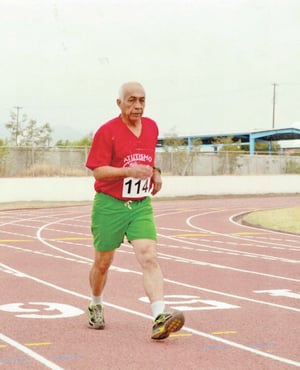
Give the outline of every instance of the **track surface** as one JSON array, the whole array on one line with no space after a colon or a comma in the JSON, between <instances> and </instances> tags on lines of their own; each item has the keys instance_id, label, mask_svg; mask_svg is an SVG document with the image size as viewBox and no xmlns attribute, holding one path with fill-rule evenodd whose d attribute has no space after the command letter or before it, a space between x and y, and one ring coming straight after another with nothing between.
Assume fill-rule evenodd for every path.
<instances>
[{"instance_id":1,"label":"track surface","mask_svg":"<svg viewBox=\"0 0 300 370\"><path fill-rule=\"evenodd\" d=\"M262 370L293 369L300 367L299 320L300 277L299 270L300 236L243 226L234 221L234 216L257 209L289 207L300 203L300 196L275 197L153 201L159 236L159 256L165 279L165 298L170 308L184 310L186 318L186 327L166 340L157 342L150 339L152 322L149 304L145 301L141 273L130 245L125 243L118 251L110 273L105 294L105 317L107 325L104 331L87 329L86 309L89 299L88 273L92 262L93 252L90 230L90 206L0 211L0 289L0 370L23 369L125 370L146 369Z\"/></svg>"}]
</instances>

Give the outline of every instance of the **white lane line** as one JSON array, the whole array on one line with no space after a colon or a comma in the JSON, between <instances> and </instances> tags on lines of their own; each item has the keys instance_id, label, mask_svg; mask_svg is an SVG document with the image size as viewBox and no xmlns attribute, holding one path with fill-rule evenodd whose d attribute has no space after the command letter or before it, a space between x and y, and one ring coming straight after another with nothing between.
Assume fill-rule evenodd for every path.
<instances>
[{"instance_id":1,"label":"white lane line","mask_svg":"<svg viewBox=\"0 0 300 370\"><path fill-rule=\"evenodd\" d=\"M199 213L201 214L195 214L191 216L186 219L186 224L191 228L195 230L199 231L203 233L208 233L212 235L222 236L223 237L245 241L245 240L250 241L254 242L252 243L257 243L257 240L250 237L245 238L240 236L230 234L226 233L222 233L202 228L192 224L192 219L196 217L202 216L203 214ZM229 218L229 221L234 224L237 225L241 228L248 228L258 230L257 228L238 224L232 219L234 218L245 213L245 212L239 214L233 215ZM278 246L289 247L291 246L286 244L282 243L276 243ZM276 244L273 242L269 242L266 241L263 243L273 246ZM288 235L281 232L275 232L277 231L274 232L283 235ZM273 233L273 231L267 230L263 230L269 233ZM300 237L300 235L295 235L296 238Z\"/></svg>"},{"instance_id":2,"label":"white lane line","mask_svg":"<svg viewBox=\"0 0 300 370\"><path fill-rule=\"evenodd\" d=\"M184 326L183 329L184 330L199 336L207 338L214 341L221 342L229 346L267 358L283 363L295 366L300 367L300 362L294 361L290 359L268 353L231 341L215 336ZM77 297L83 298L88 300L90 297L61 287L56 285L32 276L21 272L1 263L0 262L0 266L4 268L9 272L14 274L19 277L25 277L41 284L48 286L65 293L73 295ZM140 312L110 303L105 301L104 304L115 309L148 319L153 320L152 316L144 314ZM56 367L51 369L58 370L62 368Z\"/></svg>"},{"instance_id":3,"label":"white lane line","mask_svg":"<svg viewBox=\"0 0 300 370\"><path fill-rule=\"evenodd\" d=\"M180 282L169 279L164 279L164 281L180 286L197 290L210 293L240 300L250 302L252 303L265 305L273 307L292 311L299 312L300 312L300 309L294 307L281 305L270 302L244 297L232 294L218 291L204 288L195 286L190 284Z\"/></svg>"},{"instance_id":4,"label":"white lane line","mask_svg":"<svg viewBox=\"0 0 300 370\"><path fill-rule=\"evenodd\" d=\"M271 258L276 260L277 261L296 264L300 262L299 260L291 259L263 254L234 249L224 248L215 246L211 246L212 243L219 244L229 244L225 241L219 240L210 240L209 243L210 245L205 244L189 240L185 240L181 238L176 237L162 234L158 233L158 236L174 241L199 247L199 246L207 248L211 250L220 250L228 254L232 252L234 253L238 253L243 257L254 256L252 257L259 258ZM267 248L270 246L257 246L257 245L255 247L260 247ZM250 247L254 247L255 246L253 245L249 245ZM181 248L183 248L182 245Z\"/></svg>"},{"instance_id":5,"label":"white lane line","mask_svg":"<svg viewBox=\"0 0 300 370\"><path fill-rule=\"evenodd\" d=\"M0 334L0 340L1 340L6 343L24 353L28 356L32 358L41 363L47 367L52 370L64 370L64 369L52 362L30 349L26 347L14 340L1 333Z\"/></svg>"},{"instance_id":6,"label":"white lane line","mask_svg":"<svg viewBox=\"0 0 300 370\"><path fill-rule=\"evenodd\" d=\"M278 279L290 281L300 282L300 280L298 279L281 276L269 274L264 273L260 272L237 268L229 266L212 263L208 263L208 262L190 259L189 258L179 257L162 253L157 253L160 255L158 256L168 257L176 261L181 262L187 263L188 262L195 265L207 266L215 268L217 268L239 272L251 274ZM249 257L256 258L256 256L254 255L249 254L244 256ZM165 238L174 240L173 239L172 237L164 236ZM212 251L215 253L220 252L218 253L223 253L220 251ZM189 242L189 244L194 244L193 242ZM187 240L186 243L188 242Z\"/></svg>"},{"instance_id":7,"label":"white lane line","mask_svg":"<svg viewBox=\"0 0 300 370\"><path fill-rule=\"evenodd\" d=\"M248 301L254 303L266 305L273 307L299 312L300 310L296 308L288 306L280 305L270 302L259 300L249 298L228 293L212 290L189 284L183 283L165 278L164 280L175 285L184 286L189 288L229 297L240 300ZM291 281L295 281L299 282L300 280L287 278L275 275L264 274L251 271L238 269L221 265L213 264L196 260L193 260L166 254L158 253L159 258L170 260L178 262L188 263L196 265L207 266L224 270L231 270L239 272L249 273L254 274L280 279ZM52 246L49 243L45 242L49 247L66 254L66 255L70 255L74 258L66 257L62 257L64 260L73 262L82 263L87 263L92 264L93 260L89 258L83 257L77 254L65 251L57 247ZM142 275L142 273L138 271L122 268L112 265L111 270L126 272L135 274ZM10 249L14 249L21 250L24 252L35 253L35 251L29 249L25 250L19 247L12 247L11 245L5 246L7 245L0 244L0 246L7 247ZM128 251L118 250L119 253L132 253L134 252ZM49 254L45 255L53 258L58 258L57 256ZM122 245L131 249L133 248L126 244ZM40 253L42 256L46 253Z\"/></svg>"},{"instance_id":8,"label":"white lane line","mask_svg":"<svg viewBox=\"0 0 300 370\"><path fill-rule=\"evenodd\" d=\"M269 233L270 234L279 234L280 236L284 236L286 237L292 235L288 232L286 232L278 230L273 230L266 228L266 229L248 225L241 224L235 221L235 220L237 217L241 217L247 213L248 212L240 212L242 213L235 214L231 216L230 216L229 220L231 223L243 228L245 228L252 229L258 231L262 231L262 230ZM300 234L293 234L293 236L296 239L300 238ZM281 239L273 239L282 241L282 237ZM294 242L295 242L295 240L291 240Z\"/></svg>"}]
</instances>

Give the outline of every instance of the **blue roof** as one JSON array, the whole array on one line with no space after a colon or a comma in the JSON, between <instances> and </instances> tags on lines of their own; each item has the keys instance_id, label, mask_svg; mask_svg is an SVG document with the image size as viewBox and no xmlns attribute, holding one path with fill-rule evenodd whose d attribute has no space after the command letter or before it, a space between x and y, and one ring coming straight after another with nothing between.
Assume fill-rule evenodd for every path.
<instances>
[{"instance_id":1,"label":"blue roof","mask_svg":"<svg viewBox=\"0 0 300 370\"><path fill-rule=\"evenodd\" d=\"M255 142L258 141L268 142L286 140L295 140L300 139L300 129L294 128L281 128L283 129L260 130L252 130L254 131L235 133L231 132L219 134L218 133L212 134L204 134L185 136L177 136L176 139L183 139L184 145L191 146L194 140L200 139L202 144L200 145L212 145L215 139L218 138L231 137L233 140L233 142L239 142L244 145L248 144L250 147L250 154L254 154L255 148ZM158 147L163 147L165 138L159 138L158 143Z\"/></svg>"}]
</instances>

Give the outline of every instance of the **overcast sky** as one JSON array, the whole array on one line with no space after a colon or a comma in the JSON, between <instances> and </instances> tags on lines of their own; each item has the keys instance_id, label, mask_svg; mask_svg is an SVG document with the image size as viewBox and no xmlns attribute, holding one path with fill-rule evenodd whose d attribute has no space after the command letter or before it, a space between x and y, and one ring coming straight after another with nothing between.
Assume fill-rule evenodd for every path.
<instances>
[{"instance_id":1,"label":"overcast sky","mask_svg":"<svg viewBox=\"0 0 300 370\"><path fill-rule=\"evenodd\" d=\"M196 134L225 132L272 128L273 84L276 82L275 127L299 127L300 117L300 0L293 0L0 0L0 43L1 47L0 90L0 120L2 128L9 119L9 113L16 106L22 106L21 112L43 124L48 122L56 130L58 126L66 126L81 133L81 137L96 130L100 124L119 114L115 101L120 84L129 81L139 81L144 85L147 95L146 115L156 120L160 128L161 137L174 131L178 134Z\"/></svg>"}]
</instances>

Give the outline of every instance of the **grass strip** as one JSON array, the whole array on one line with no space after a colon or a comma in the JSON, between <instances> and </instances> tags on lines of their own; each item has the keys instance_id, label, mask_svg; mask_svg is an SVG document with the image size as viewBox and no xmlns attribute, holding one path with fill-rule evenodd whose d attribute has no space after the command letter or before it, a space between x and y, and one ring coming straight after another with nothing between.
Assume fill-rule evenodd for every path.
<instances>
[{"instance_id":1,"label":"grass strip","mask_svg":"<svg viewBox=\"0 0 300 370\"><path fill-rule=\"evenodd\" d=\"M257 211L250 213L244 217L244 220L252 225L275 230L283 231L300 234L300 206L298 207L294 207L281 209L277 209Z\"/></svg>"}]
</instances>

